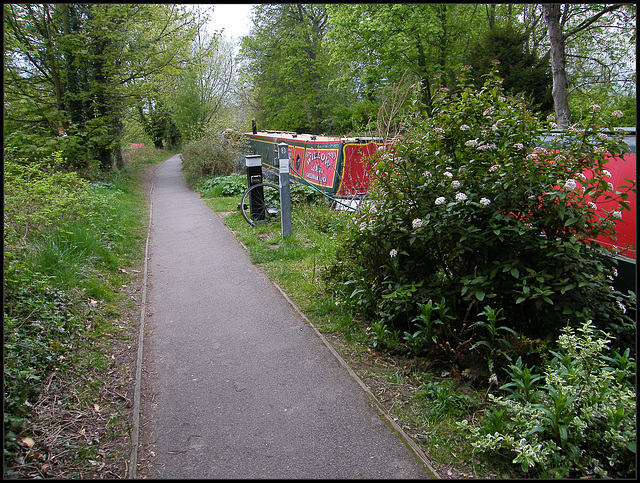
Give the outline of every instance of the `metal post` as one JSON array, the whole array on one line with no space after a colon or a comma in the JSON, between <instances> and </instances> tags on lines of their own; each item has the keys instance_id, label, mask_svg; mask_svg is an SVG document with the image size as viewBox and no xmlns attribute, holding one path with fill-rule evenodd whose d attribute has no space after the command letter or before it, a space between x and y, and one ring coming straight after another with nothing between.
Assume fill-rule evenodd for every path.
<instances>
[{"instance_id":1,"label":"metal post","mask_svg":"<svg viewBox=\"0 0 640 483\"><path fill-rule=\"evenodd\" d=\"M248 188L256 184L263 182L262 171L262 166L261 155L246 155L245 160L247 176L247 182ZM265 216L264 211L264 195L262 186L251 191L250 200L250 212L252 220L264 220Z\"/></svg>"},{"instance_id":2,"label":"metal post","mask_svg":"<svg viewBox=\"0 0 640 483\"><path fill-rule=\"evenodd\" d=\"M288 146L285 142L278 144L279 172L280 188L281 229L283 239L292 233L291 215L291 203L290 188L289 165L289 157Z\"/></svg>"}]
</instances>

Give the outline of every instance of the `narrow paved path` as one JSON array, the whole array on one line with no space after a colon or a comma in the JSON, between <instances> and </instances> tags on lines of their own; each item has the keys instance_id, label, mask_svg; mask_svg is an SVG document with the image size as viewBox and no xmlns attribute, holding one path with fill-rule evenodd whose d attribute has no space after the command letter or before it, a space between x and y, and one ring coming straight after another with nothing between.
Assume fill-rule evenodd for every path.
<instances>
[{"instance_id":1,"label":"narrow paved path","mask_svg":"<svg viewBox=\"0 0 640 483\"><path fill-rule=\"evenodd\" d=\"M143 367L144 378L140 422L140 477L163 478L429 478L430 472L372 406L367 395L259 268L254 267L244 249L215 213L184 182L179 154L165 161L157 171L152 192L152 219L149 252L149 279Z\"/></svg>"}]
</instances>

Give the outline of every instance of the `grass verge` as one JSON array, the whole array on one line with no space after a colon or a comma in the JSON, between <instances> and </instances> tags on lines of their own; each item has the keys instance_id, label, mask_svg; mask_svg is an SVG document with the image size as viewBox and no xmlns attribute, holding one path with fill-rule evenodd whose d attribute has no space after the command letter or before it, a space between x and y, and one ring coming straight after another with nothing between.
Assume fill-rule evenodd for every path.
<instances>
[{"instance_id":1,"label":"grass verge","mask_svg":"<svg viewBox=\"0 0 640 483\"><path fill-rule=\"evenodd\" d=\"M130 157L125 169L99 182L79 184L75 193L83 205L70 206L65 216L52 218L51 204L39 208L43 223L17 226L32 226L27 234L5 245L4 269L4 451L3 472L4 478L126 478L130 443L129 435L133 397L136 345L145 239L148 223L146 195L141 182L144 172L169 155L166 151L146 150ZM28 192L14 189L6 200L17 219L32 220L18 197ZM24 187L18 177L6 181Z\"/></svg>"}]
</instances>

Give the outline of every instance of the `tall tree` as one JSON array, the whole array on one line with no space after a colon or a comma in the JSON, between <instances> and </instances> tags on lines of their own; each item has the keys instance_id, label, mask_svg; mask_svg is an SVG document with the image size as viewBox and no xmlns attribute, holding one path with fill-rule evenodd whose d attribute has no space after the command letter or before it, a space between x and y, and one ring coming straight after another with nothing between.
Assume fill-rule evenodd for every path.
<instances>
[{"instance_id":1,"label":"tall tree","mask_svg":"<svg viewBox=\"0 0 640 483\"><path fill-rule=\"evenodd\" d=\"M505 23L504 26L495 23L494 18L493 27L488 30L480 41L472 45L466 56L467 63L473 66L471 73L473 79L477 87L481 87L485 80L485 76L493 69L493 61L498 60L500 76L504 78L502 85L506 93L514 95L519 94L524 94L533 102L537 110L545 112L553 110L553 99L551 95L551 80L549 64L547 59L537 59L534 54L527 51L528 35L519 29L512 23Z\"/></svg>"},{"instance_id":2,"label":"tall tree","mask_svg":"<svg viewBox=\"0 0 640 483\"><path fill-rule=\"evenodd\" d=\"M251 34L243 39L241 54L245 62L243 69L249 80L249 84L254 91L258 120L271 129L285 129L319 134L324 130L323 121L330 111L329 106L333 105L335 95L329 91L328 85L332 77L328 54L325 43L328 16L326 6L318 4L261 4L254 8L253 19L254 25Z\"/></svg>"},{"instance_id":3,"label":"tall tree","mask_svg":"<svg viewBox=\"0 0 640 483\"><path fill-rule=\"evenodd\" d=\"M385 85L398 83L406 74L419 85L421 102L429 111L434 91L433 74L441 75L445 85L455 86L456 69L461 65L463 55L472 40L476 40L483 27L482 19L477 5L445 4L337 4L330 7L331 30L328 34L334 61L348 66L345 75L359 80L364 89L379 93Z\"/></svg>"},{"instance_id":4,"label":"tall tree","mask_svg":"<svg viewBox=\"0 0 640 483\"><path fill-rule=\"evenodd\" d=\"M553 91L554 105L558 126L563 127L569 125L571 121L571 115L568 96L570 83L567 71L567 48L570 43L578 41L581 35L591 33L596 29L621 28L628 33L632 28L635 39L635 6L626 6L622 4L604 5L542 4L544 19L547 25L550 48L550 53L553 81ZM619 11L624 8L631 8L632 16L618 17L611 16L613 12ZM603 23L605 21L618 20L618 25Z\"/></svg>"},{"instance_id":5,"label":"tall tree","mask_svg":"<svg viewBox=\"0 0 640 483\"><path fill-rule=\"evenodd\" d=\"M192 45L192 63L184 69L176 79L178 83L171 92L168 100L172 113L173 119L180 131L183 141L194 139L213 127L223 116L224 109L231 101L232 90L236 72L236 60L234 56L233 45L227 40L216 35L210 37L201 31Z\"/></svg>"},{"instance_id":6,"label":"tall tree","mask_svg":"<svg viewBox=\"0 0 640 483\"><path fill-rule=\"evenodd\" d=\"M179 144L180 136L180 131L174 122L170 111L162 101L158 101L150 98L145 98L143 102L139 102L136 107L137 108L138 120L141 124L145 133L151 138L155 148L160 149L166 147L171 149L175 147Z\"/></svg>"},{"instance_id":7,"label":"tall tree","mask_svg":"<svg viewBox=\"0 0 640 483\"><path fill-rule=\"evenodd\" d=\"M28 120L23 126L30 124L46 127L54 134L63 127L63 119L65 107L60 53L56 49L61 36L55 25L55 5L8 5L4 4L5 34L5 60L4 64L5 84L5 97L10 103L20 98L26 103L39 104L41 115L38 120L31 118L31 124ZM10 121L13 111L9 111ZM19 105L15 102L12 107Z\"/></svg>"},{"instance_id":8,"label":"tall tree","mask_svg":"<svg viewBox=\"0 0 640 483\"><path fill-rule=\"evenodd\" d=\"M184 46L193 36L193 20L181 8L170 5L124 4L14 4L4 7L6 32L5 77L12 81L5 84L5 96L12 108L5 120L5 131L10 142L20 136L31 135L30 141L62 150L70 165L79 168L96 162L103 171L121 163L120 145L124 107L142 89L145 80L169 68L177 68L184 59ZM44 130L50 131L46 139L40 139ZM30 111L24 108L25 104L32 106ZM33 129L36 125L40 130L36 133ZM21 143L15 141L18 150ZM67 134L63 139L59 133Z\"/></svg>"},{"instance_id":9,"label":"tall tree","mask_svg":"<svg viewBox=\"0 0 640 483\"><path fill-rule=\"evenodd\" d=\"M228 118L226 110L231 101L236 73L236 61L233 45L218 33L209 34L205 27L212 12L201 5L197 5L191 10L196 19L196 29L191 44L187 46L189 59L179 70L172 70L153 77L151 82L146 83L144 91L140 91L136 109L136 121L141 124L156 146L172 146L178 141L186 143L213 129L219 130Z\"/></svg>"}]
</instances>

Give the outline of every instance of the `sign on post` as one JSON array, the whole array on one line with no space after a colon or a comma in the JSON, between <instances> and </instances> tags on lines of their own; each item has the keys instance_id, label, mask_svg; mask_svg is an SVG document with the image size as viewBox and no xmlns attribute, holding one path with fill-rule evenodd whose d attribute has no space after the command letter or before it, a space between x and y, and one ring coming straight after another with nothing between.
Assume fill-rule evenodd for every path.
<instances>
[{"instance_id":1,"label":"sign on post","mask_svg":"<svg viewBox=\"0 0 640 483\"><path fill-rule=\"evenodd\" d=\"M279 171L280 189L281 226L282 236L284 238L290 235L292 231L291 218L291 202L290 189L289 166L289 154L288 145L285 143L279 143L278 146Z\"/></svg>"}]
</instances>

